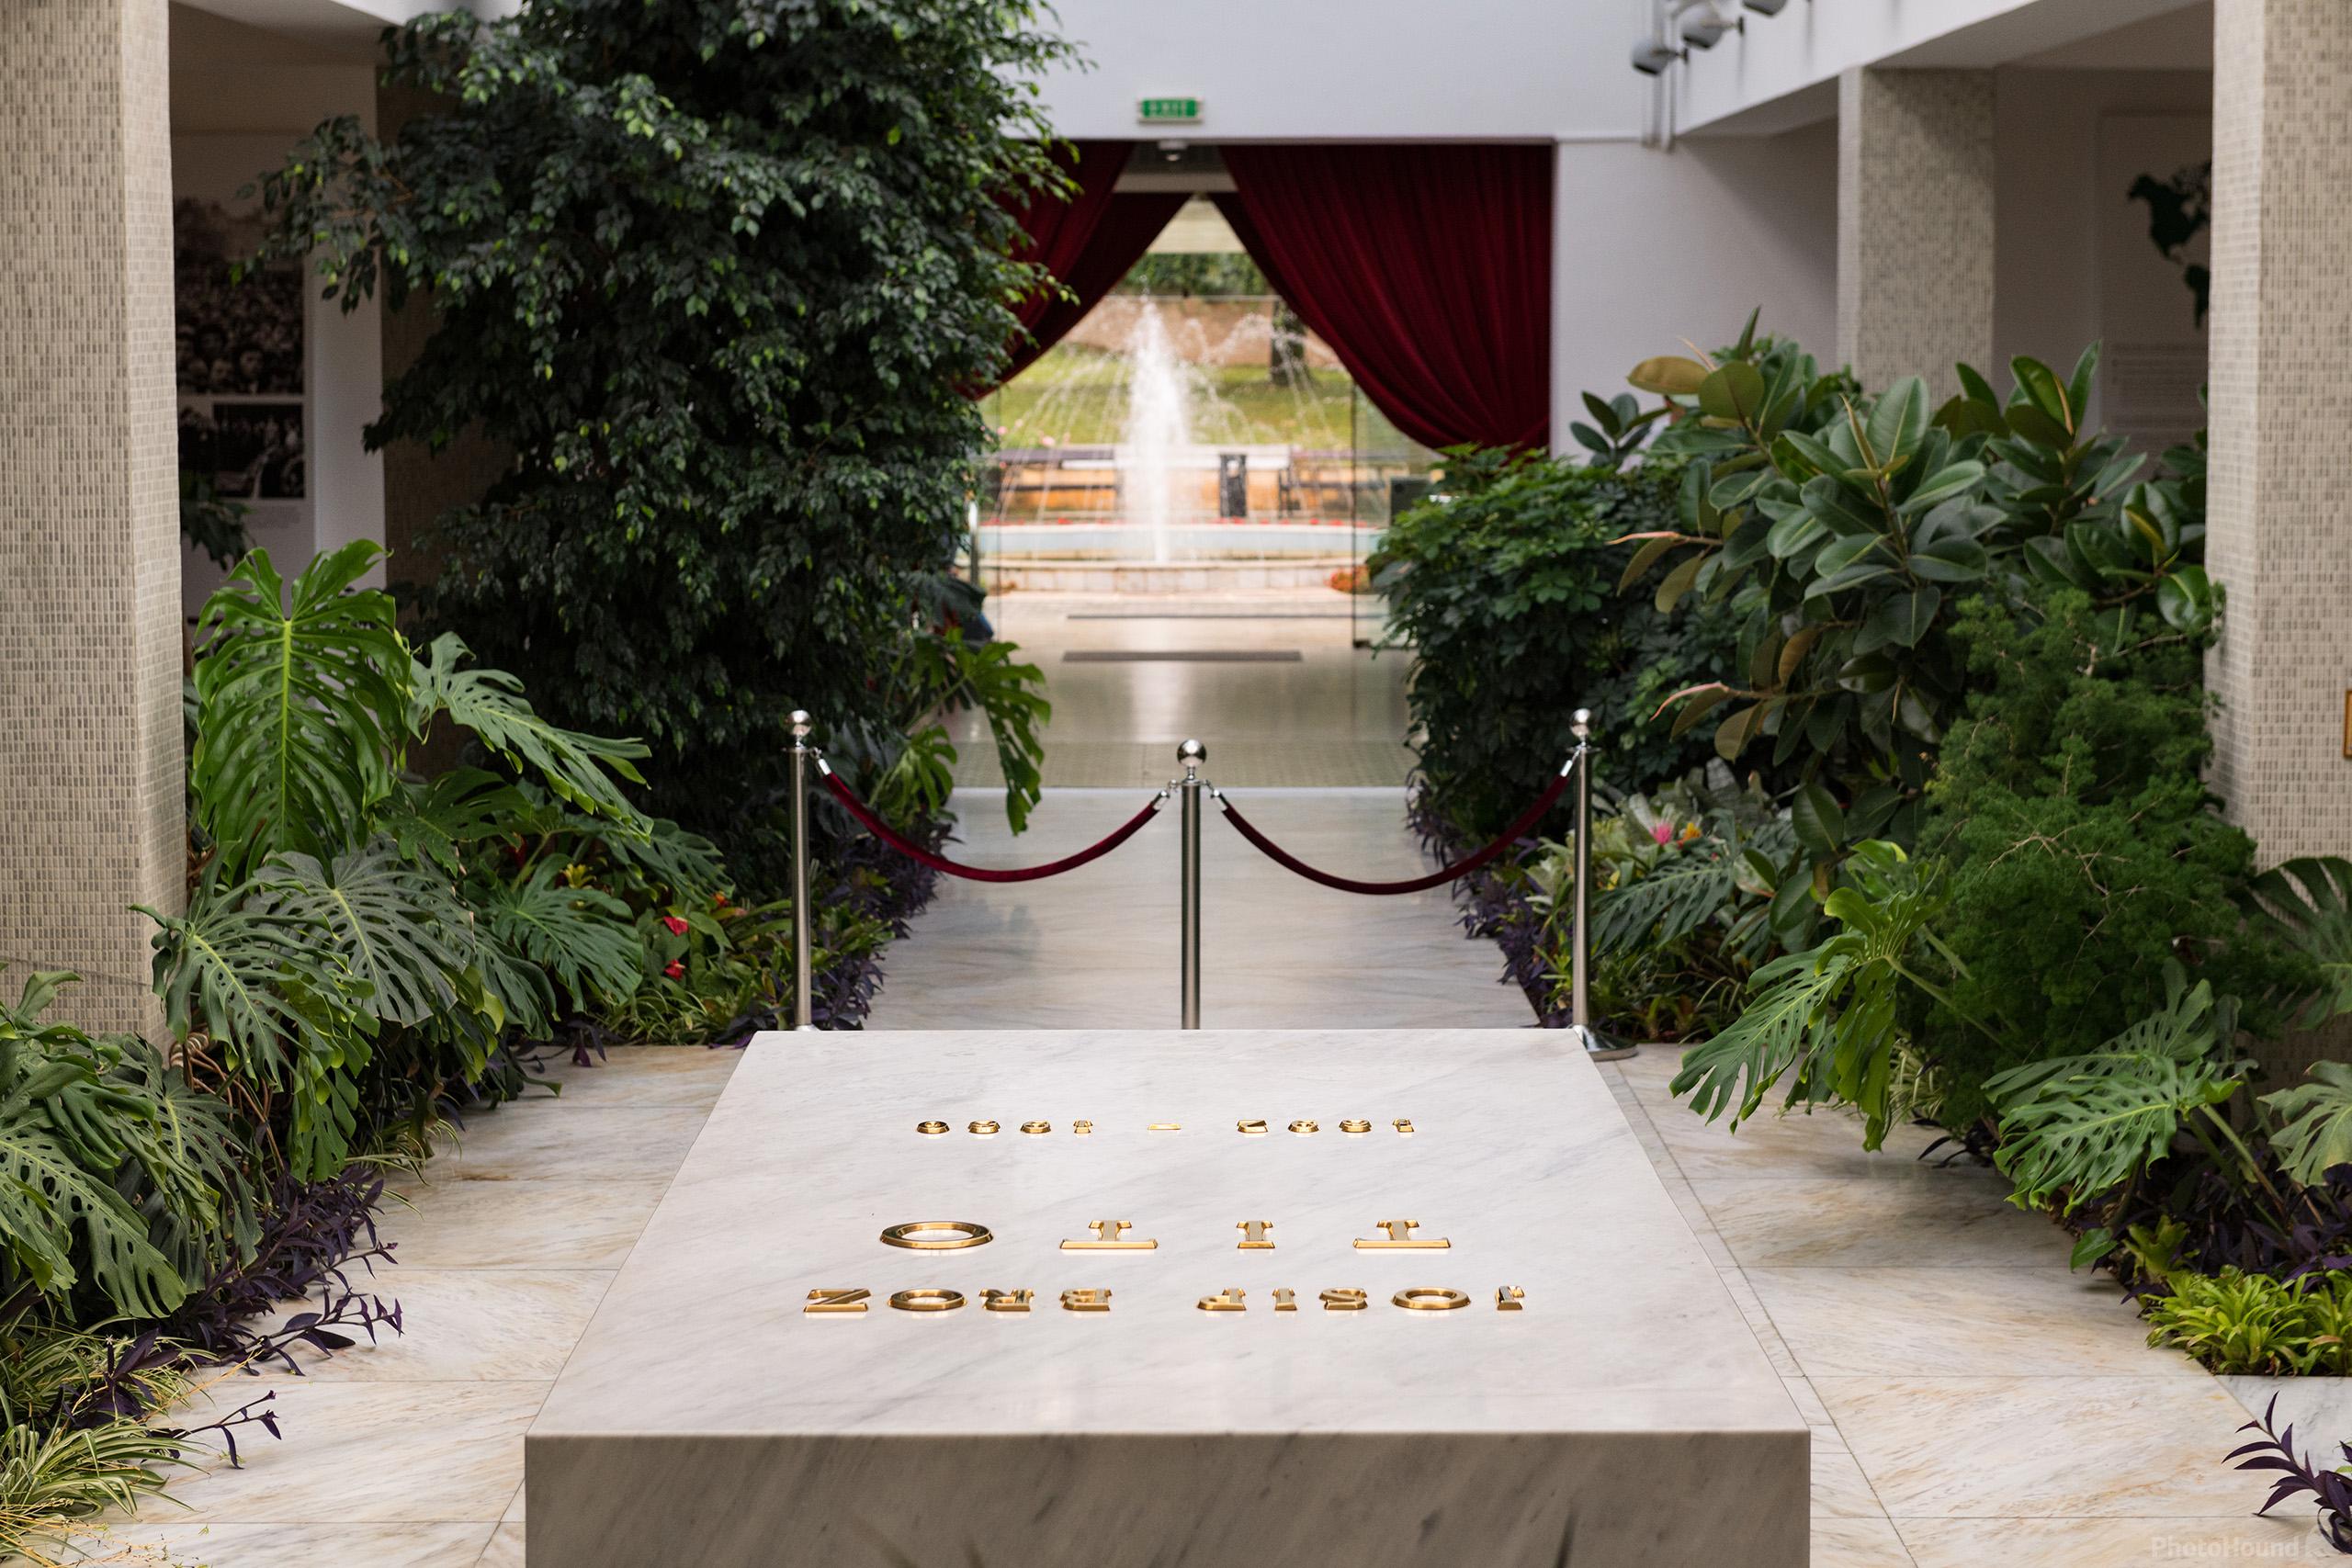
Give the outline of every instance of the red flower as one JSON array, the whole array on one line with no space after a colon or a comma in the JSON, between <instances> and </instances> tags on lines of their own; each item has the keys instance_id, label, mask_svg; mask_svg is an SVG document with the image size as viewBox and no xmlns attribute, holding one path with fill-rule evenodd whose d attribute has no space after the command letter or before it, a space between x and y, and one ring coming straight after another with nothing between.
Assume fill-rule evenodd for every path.
<instances>
[{"instance_id":1,"label":"red flower","mask_svg":"<svg viewBox=\"0 0 2352 1568\"><path fill-rule=\"evenodd\" d=\"M661 922L674 935L685 935L688 930L688 923L682 918L674 916L663 916Z\"/></svg>"},{"instance_id":2,"label":"red flower","mask_svg":"<svg viewBox=\"0 0 2352 1568\"><path fill-rule=\"evenodd\" d=\"M673 960L664 966L663 973L667 977L673 979L682 978L684 973L684 967L682 962Z\"/></svg>"},{"instance_id":3,"label":"red flower","mask_svg":"<svg viewBox=\"0 0 2352 1568\"><path fill-rule=\"evenodd\" d=\"M729 904L729 897L723 893L714 893L714 906L719 908L726 908Z\"/></svg>"}]
</instances>

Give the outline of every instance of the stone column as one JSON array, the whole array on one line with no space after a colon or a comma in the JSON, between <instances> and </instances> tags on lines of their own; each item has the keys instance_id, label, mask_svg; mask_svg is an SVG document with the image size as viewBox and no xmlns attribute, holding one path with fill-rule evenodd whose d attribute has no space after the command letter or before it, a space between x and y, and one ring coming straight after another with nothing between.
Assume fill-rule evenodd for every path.
<instances>
[{"instance_id":1,"label":"stone column","mask_svg":"<svg viewBox=\"0 0 2352 1568\"><path fill-rule=\"evenodd\" d=\"M2352 383L2352 9L2341 0L2220 0L2216 7L2208 567L2227 595L2220 641L2209 662L2209 684L2219 700L2211 780L2233 818L2256 837L2266 863L2304 854L2352 854L2352 761L2345 759L2346 688L2352 688L2352 462L2343 434Z\"/></svg>"},{"instance_id":2,"label":"stone column","mask_svg":"<svg viewBox=\"0 0 2352 1568\"><path fill-rule=\"evenodd\" d=\"M63 967L85 977L63 1010L85 1025L160 1032L160 1012L148 990L149 924L131 904L177 909L184 880L183 764L166 0L8 0L0 8L0 244L10 276L0 294L0 472L7 478L0 549L0 977L11 1002L27 969Z\"/></svg>"},{"instance_id":3,"label":"stone column","mask_svg":"<svg viewBox=\"0 0 2352 1568\"><path fill-rule=\"evenodd\" d=\"M1995 87L1990 71L1863 69L1848 69L1840 78L1838 289L1839 356L1871 389L1905 375L1924 376L1937 402L1959 389L1951 367L1962 360L1990 373L1994 322Z\"/></svg>"}]
</instances>

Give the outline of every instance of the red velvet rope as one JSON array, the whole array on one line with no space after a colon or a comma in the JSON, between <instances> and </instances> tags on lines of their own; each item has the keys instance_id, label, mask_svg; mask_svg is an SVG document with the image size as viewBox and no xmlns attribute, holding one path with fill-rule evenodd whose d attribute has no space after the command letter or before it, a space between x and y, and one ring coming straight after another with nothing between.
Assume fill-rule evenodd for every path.
<instances>
[{"instance_id":1,"label":"red velvet rope","mask_svg":"<svg viewBox=\"0 0 2352 1568\"><path fill-rule=\"evenodd\" d=\"M1404 881L1372 883L1337 876L1305 863L1280 848L1246 819L1228 799L1219 797L1224 815L1249 841L1279 864L1309 880L1346 892L1370 896L1391 896L1428 890L1470 874L1501 855L1535 827L1558 801L1572 775L1566 770L1556 775L1541 797L1495 840L1464 860L1420 877Z\"/></svg>"},{"instance_id":2,"label":"red velvet rope","mask_svg":"<svg viewBox=\"0 0 2352 1568\"><path fill-rule=\"evenodd\" d=\"M1160 806L1158 797L1103 840L1068 857L1040 865L1003 870L977 867L948 860L903 837L882 821L829 767L820 767L826 784L846 809L873 835L909 858L943 874L984 883L1016 883L1042 879L1079 868L1119 847L1147 824Z\"/></svg>"}]
</instances>

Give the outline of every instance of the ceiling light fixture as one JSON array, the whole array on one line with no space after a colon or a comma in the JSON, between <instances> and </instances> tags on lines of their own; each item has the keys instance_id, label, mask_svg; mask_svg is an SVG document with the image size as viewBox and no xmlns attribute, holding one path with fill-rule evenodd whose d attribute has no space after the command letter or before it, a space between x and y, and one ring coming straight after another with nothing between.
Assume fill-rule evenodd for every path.
<instances>
[{"instance_id":1,"label":"ceiling light fixture","mask_svg":"<svg viewBox=\"0 0 2352 1568\"><path fill-rule=\"evenodd\" d=\"M1686 46L1702 51L1710 50L1727 33L1736 31L1744 33L1745 17L1726 21L1709 6L1683 17L1679 25L1679 35Z\"/></svg>"},{"instance_id":2,"label":"ceiling light fixture","mask_svg":"<svg viewBox=\"0 0 2352 1568\"><path fill-rule=\"evenodd\" d=\"M1789 0L1744 0L1745 8L1768 17L1779 16L1786 7Z\"/></svg>"}]
</instances>

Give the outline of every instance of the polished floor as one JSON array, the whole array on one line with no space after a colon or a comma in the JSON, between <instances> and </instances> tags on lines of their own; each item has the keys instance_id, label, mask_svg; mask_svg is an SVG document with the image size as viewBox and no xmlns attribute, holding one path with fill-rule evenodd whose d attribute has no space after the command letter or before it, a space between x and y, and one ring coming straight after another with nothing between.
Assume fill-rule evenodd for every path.
<instances>
[{"instance_id":1,"label":"polished floor","mask_svg":"<svg viewBox=\"0 0 2352 1568\"><path fill-rule=\"evenodd\" d=\"M2333 1561L2299 1507L2256 1519L2265 1483L2222 1465L2239 1427L2279 1382L2211 1378L2175 1352L2152 1349L2110 1287L2067 1273L2064 1241L2047 1222L2009 1207L1985 1174L1918 1163L1908 1130L1877 1156L1861 1153L1858 1126L1835 1113L1762 1122L1732 1134L1701 1122L1665 1092L1677 1054L1657 1048L1600 1070L1813 1430L1813 1562L1819 1568L1954 1568L1992 1563L2108 1568L2196 1560ZM523 1562L522 1436L741 1056L732 1052L653 1047L618 1050L605 1066L557 1069L563 1090L479 1119L383 1224L401 1261L380 1282L402 1305L407 1333L285 1374L227 1378L204 1401L219 1410L270 1391L286 1436L248 1444L245 1467L187 1477L120 1536L215 1568L515 1568ZM2288 1383L2285 1408L2312 1435L2352 1435L2342 1379ZM708 1337L714 1369L725 1366L726 1325L696 1317L697 1282L681 1280L678 1333ZM1598 1281L1589 1311L1609 1311L1606 1284Z\"/></svg>"},{"instance_id":2,"label":"polished floor","mask_svg":"<svg viewBox=\"0 0 2352 1568\"><path fill-rule=\"evenodd\" d=\"M1836 1114L1759 1121L1735 1135L1701 1122L1666 1092L1677 1054L1657 1048L1600 1069L1689 1224L1813 1429L1813 1562L1821 1568L2011 1563L2106 1568L2178 1561L2327 1559L2302 1509L2254 1519L2265 1485L2223 1465L2240 1424L2277 1389L2308 1438L2352 1437L2343 1381L2214 1380L2177 1353L2154 1349L2110 1285L2068 1272L2065 1238L2043 1219L2013 1209L1987 1173L1917 1161L1925 1135L1905 1128L1869 1156L1855 1124ZM209 1466L123 1532L214 1568L518 1568L523 1557L522 1437L739 1059L735 1053L657 1047L616 1051L605 1066L558 1070L563 1091L480 1118L384 1223L400 1261L382 1284L402 1304L407 1334L308 1366L309 1376L227 1377L206 1398L219 1410L271 1391L286 1438L249 1445L245 1469ZM962 856L999 866L1065 854L1131 813L1172 770L1174 742L1192 733L1210 745L1209 771L1264 828L1309 859L1362 877L1410 875L1424 865L1402 824L1402 663L1348 647L1346 620L1189 607L1192 617L1087 619L1105 608L1012 597L1000 619L1047 669L1055 705L1048 797L1031 831L1013 840L976 748L966 750ZM1067 877L1007 887L953 883L889 957L874 1028L1059 1028L1175 1021L1175 820L1166 812L1122 852ZM1204 1023L1213 1027L1525 1027L1531 1016L1487 944L1463 940L1443 893L1374 900L1328 891L1264 862L1212 812L1204 825ZM1068 649L1296 650L1299 660L1060 660ZM697 1281L680 1280L678 1333L708 1337L714 1375L725 1375L726 1325L696 1318ZM1589 1311L1610 1311L1607 1281L1596 1281Z\"/></svg>"}]
</instances>

